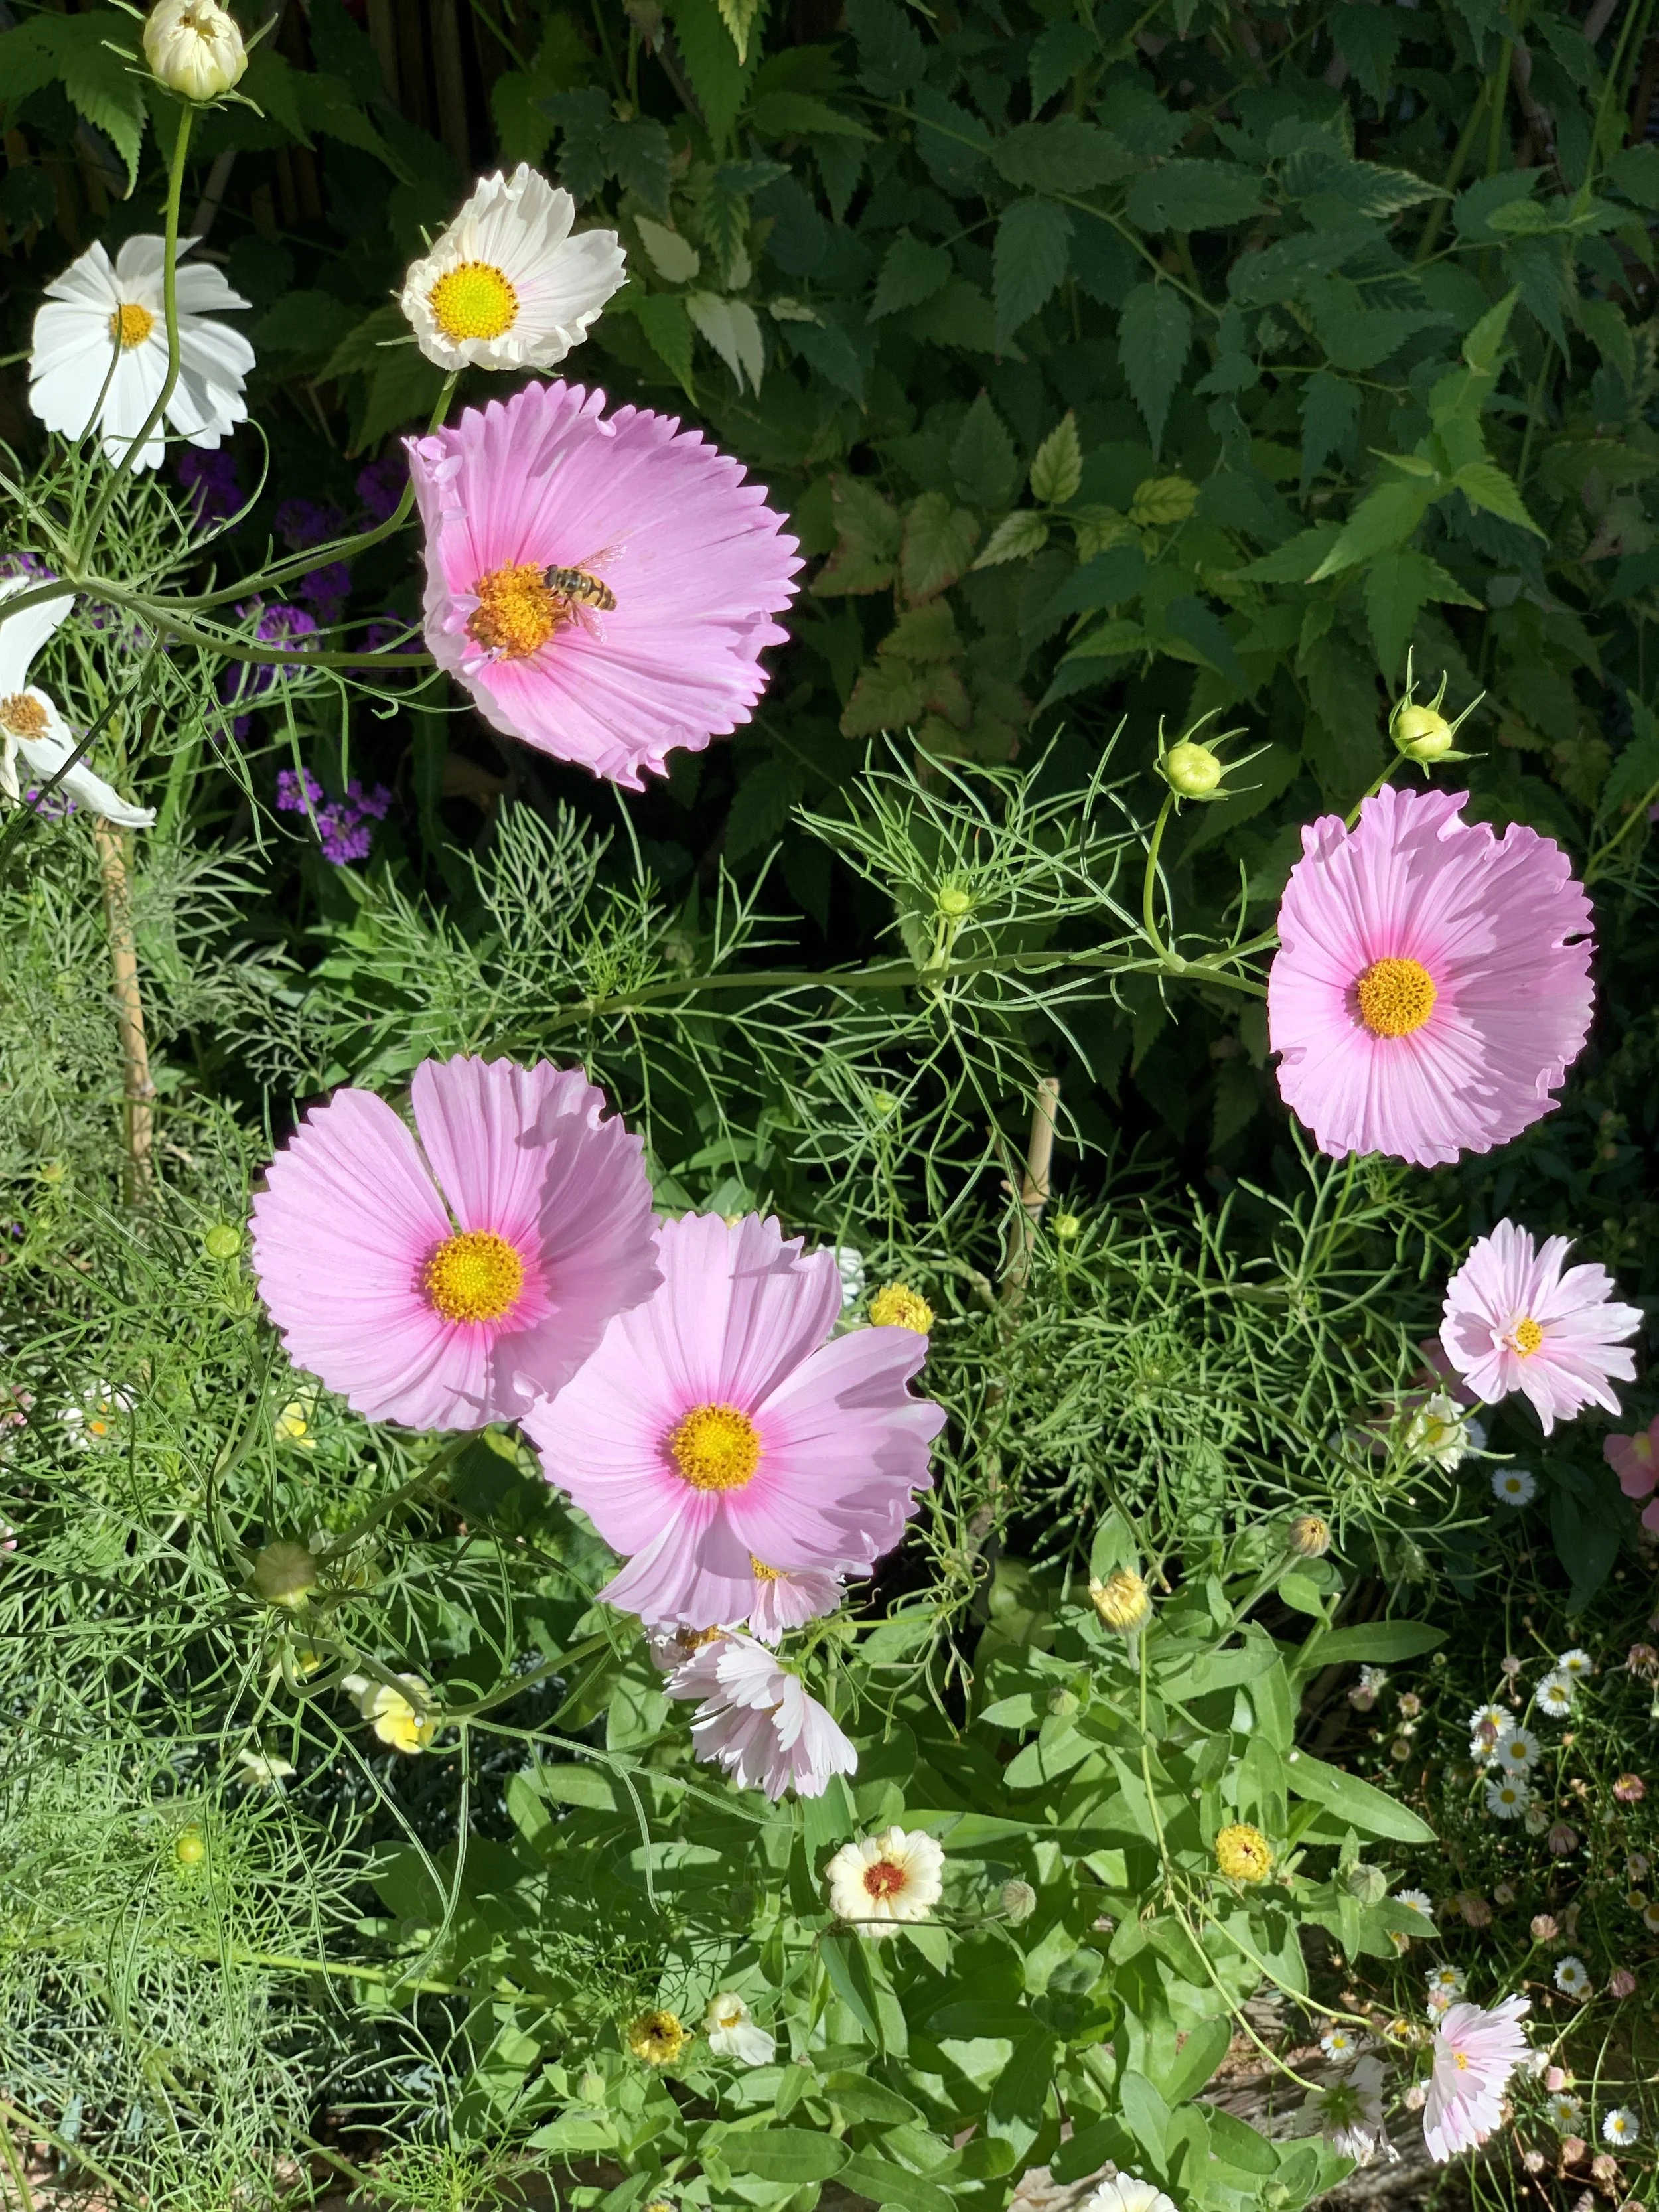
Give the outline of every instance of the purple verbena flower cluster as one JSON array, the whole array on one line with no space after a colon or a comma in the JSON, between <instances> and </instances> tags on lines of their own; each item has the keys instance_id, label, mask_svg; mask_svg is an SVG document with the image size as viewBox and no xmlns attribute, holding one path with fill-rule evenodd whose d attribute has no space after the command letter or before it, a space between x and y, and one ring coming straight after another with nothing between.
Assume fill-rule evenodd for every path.
<instances>
[{"instance_id":1,"label":"purple verbena flower cluster","mask_svg":"<svg viewBox=\"0 0 1659 2212\"><path fill-rule=\"evenodd\" d=\"M43 819L54 822L64 819L76 811L76 802L60 788L46 792L40 785L30 785L22 792L22 803Z\"/></svg>"},{"instance_id":2,"label":"purple verbena flower cluster","mask_svg":"<svg viewBox=\"0 0 1659 2212\"><path fill-rule=\"evenodd\" d=\"M177 477L187 493L198 525L229 520L242 506L242 495L235 471L234 457L228 447L210 450L187 447L177 462Z\"/></svg>"},{"instance_id":3,"label":"purple verbena flower cluster","mask_svg":"<svg viewBox=\"0 0 1659 2212\"><path fill-rule=\"evenodd\" d=\"M360 471L356 479L356 492L374 526L389 520L401 499L408 476L407 454L399 444Z\"/></svg>"},{"instance_id":4,"label":"purple verbena flower cluster","mask_svg":"<svg viewBox=\"0 0 1659 2212\"><path fill-rule=\"evenodd\" d=\"M308 769L283 769L277 773L276 805L278 810L309 815L317 829L323 856L337 866L367 859L373 845L373 823L386 817L392 793L379 783L365 787L357 778L349 780L343 798L331 800Z\"/></svg>"},{"instance_id":5,"label":"purple verbena flower cluster","mask_svg":"<svg viewBox=\"0 0 1659 2212\"><path fill-rule=\"evenodd\" d=\"M258 642L285 644L293 640L295 650L303 650L301 641L317 632L318 622L307 611L279 601L258 607L255 635ZM221 698L227 705L251 707L275 686L279 672L275 665L268 664L238 664L227 672L221 683ZM238 743L245 740L251 725L251 714L241 712L233 720L233 733ZM244 620L255 611L253 607L240 605L236 612Z\"/></svg>"}]
</instances>

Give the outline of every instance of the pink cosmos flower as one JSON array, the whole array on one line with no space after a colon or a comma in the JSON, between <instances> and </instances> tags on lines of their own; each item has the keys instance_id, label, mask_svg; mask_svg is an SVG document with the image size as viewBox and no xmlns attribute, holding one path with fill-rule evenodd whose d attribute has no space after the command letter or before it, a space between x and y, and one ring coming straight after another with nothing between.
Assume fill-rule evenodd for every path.
<instances>
[{"instance_id":1,"label":"pink cosmos flower","mask_svg":"<svg viewBox=\"0 0 1659 2212\"><path fill-rule=\"evenodd\" d=\"M692 1718L692 1735L700 1758L720 1763L741 1788L761 1788L775 1802L790 1787L800 1796L821 1796L831 1775L856 1771L857 1753L825 1708L808 1694L797 1677L785 1670L766 1646L750 1636L734 1632L709 1644L671 1676L664 1686L671 1698L702 1700Z\"/></svg>"},{"instance_id":2,"label":"pink cosmos flower","mask_svg":"<svg viewBox=\"0 0 1659 2212\"><path fill-rule=\"evenodd\" d=\"M1514 2067L1527 2055L1528 2045L1518 2023L1530 2007L1525 1996L1510 1996L1489 2010L1465 2002L1449 2006L1434 2031L1432 2069L1425 2114L1425 2139L1431 2158L1438 2163L1482 2142L1501 2123L1501 2097Z\"/></svg>"},{"instance_id":3,"label":"pink cosmos flower","mask_svg":"<svg viewBox=\"0 0 1659 2212\"><path fill-rule=\"evenodd\" d=\"M1648 1499L1659 1484L1659 1419L1655 1419L1646 1431L1630 1435L1610 1434L1603 1439L1603 1457L1617 1475L1622 1492L1632 1500ZM1643 1527L1659 1532L1659 1498L1646 1504L1640 1516Z\"/></svg>"},{"instance_id":4,"label":"pink cosmos flower","mask_svg":"<svg viewBox=\"0 0 1659 2212\"><path fill-rule=\"evenodd\" d=\"M746 1623L751 1635L769 1644L776 1644L787 1631L836 1611L842 1597L842 1577L828 1569L778 1570L751 1561L756 1580Z\"/></svg>"},{"instance_id":5,"label":"pink cosmos flower","mask_svg":"<svg viewBox=\"0 0 1659 2212\"><path fill-rule=\"evenodd\" d=\"M1583 1044L1590 1017L1590 904L1558 846L1520 824L1503 835L1460 819L1467 793L1387 787L1364 800L1355 831L1329 816L1303 830L1304 856L1291 872L1278 919L1280 946L1269 975L1269 1033L1283 1097L1330 1156L1379 1152L1425 1166L1454 1162L1462 1149L1484 1152L1512 1138L1555 1105L1550 1095Z\"/></svg>"},{"instance_id":6,"label":"pink cosmos flower","mask_svg":"<svg viewBox=\"0 0 1659 2212\"><path fill-rule=\"evenodd\" d=\"M1571 1419L1592 1401L1617 1414L1620 1406L1608 1378L1633 1379L1634 1355L1619 1342L1639 1328L1643 1314L1635 1307L1609 1302L1613 1280L1601 1266L1583 1265L1562 1270L1570 1240L1554 1237L1538 1248L1528 1232L1506 1219L1475 1243L1447 1287L1440 1340L1449 1359L1483 1400L1491 1404L1519 1389L1530 1401L1547 1435L1559 1419Z\"/></svg>"},{"instance_id":7,"label":"pink cosmos flower","mask_svg":"<svg viewBox=\"0 0 1659 2212\"><path fill-rule=\"evenodd\" d=\"M765 1567L833 1575L862 1569L898 1540L918 1490L929 1486L928 1447L946 1418L939 1405L911 1397L906 1387L927 1357L927 1340L903 1327L867 1327L828 1340L842 1310L842 1282L833 1254L783 1238L777 1220L750 1215L730 1228L718 1215L689 1216L661 1225L662 1287L649 1303L613 1320L598 1349L555 1403L533 1407L524 1419L549 1479L564 1487L616 1551L634 1556L602 1595L653 1625L734 1626L751 1612Z\"/></svg>"},{"instance_id":8,"label":"pink cosmos flower","mask_svg":"<svg viewBox=\"0 0 1659 2212\"><path fill-rule=\"evenodd\" d=\"M254 1264L263 1297L291 1357L366 1416L422 1427L471 1428L522 1414L532 1401L559 1389L596 1347L613 1316L649 1297L661 1279L642 1146L580 1072L459 1057L420 1066L410 1085L416 1136L377 1095L347 1088L307 1115L271 1164L251 1217Z\"/></svg>"},{"instance_id":9,"label":"pink cosmos flower","mask_svg":"<svg viewBox=\"0 0 1659 2212\"><path fill-rule=\"evenodd\" d=\"M675 746L696 750L747 720L768 679L758 654L787 635L769 617L788 605L799 560L761 486L744 483L744 468L669 417L624 405L605 420L604 392L554 380L530 385L505 402L464 411L457 425L406 442L426 539L425 635L438 663L463 683L493 728L635 790Z\"/></svg>"}]
</instances>

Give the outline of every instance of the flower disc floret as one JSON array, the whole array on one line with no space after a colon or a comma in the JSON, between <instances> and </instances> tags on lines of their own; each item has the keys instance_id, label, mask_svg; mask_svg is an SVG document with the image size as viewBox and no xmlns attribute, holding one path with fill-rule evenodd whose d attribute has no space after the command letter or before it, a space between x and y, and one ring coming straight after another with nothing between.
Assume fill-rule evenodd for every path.
<instances>
[{"instance_id":1,"label":"flower disc floret","mask_svg":"<svg viewBox=\"0 0 1659 2212\"><path fill-rule=\"evenodd\" d=\"M1089 1585L1089 1596L1101 1623L1115 1633L1132 1636L1146 1626L1152 1616L1152 1604L1144 1578L1132 1569L1118 1569L1102 1580L1092 1578Z\"/></svg>"},{"instance_id":2,"label":"flower disc floret","mask_svg":"<svg viewBox=\"0 0 1659 2212\"><path fill-rule=\"evenodd\" d=\"M747 1415L730 1405L706 1405L694 1407L679 1420L667 1437L667 1449L683 1480L698 1490L725 1491L744 1487L758 1471L763 1452L762 1435ZM762 1579L769 1578L775 1571L757 1569L751 1558L751 1570Z\"/></svg>"},{"instance_id":3,"label":"flower disc floret","mask_svg":"<svg viewBox=\"0 0 1659 2212\"><path fill-rule=\"evenodd\" d=\"M1522 824L1503 834L1460 818L1468 794L1387 787L1364 800L1355 830L1328 817L1303 830L1304 856L1292 871L1278 918L1280 945L1269 976L1269 1032L1283 1097L1330 1156L1379 1152L1429 1167L1509 1140L1546 1112L1587 1035L1591 1007L1589 901L1560 848Z\"/></svg>"},{"instance_id":4,"label":"flower disc floret","mask_svg":"<svg viewBox=\"0 0 1659 2212\"><path fill-rule=\"evenodd\" d=\"M436 281L428 296L433 316L444 336L457 344L469 339L495 339L511 328L520 314L515 288L499 268L488 262L476 261L456 264Z\"/></svg>"},{"instance_id":5,"label":"flower disc floret","mask_svg":"<svg viewBox=\"0 0 1659 2212\"><path fill-rule=\"evenodd\" d=\"M678 2060L693 2037L672 2011L653 2008L640 2014L629 2023L626 2033L629 2051L642 2062L654 2067L664 2067Z\"/></svg>"},{"instance_id":6,"label":"flower disc floret","mask_svg":"<svg viewBox=\"0 0 1659 2212\"><path fill-rule=\"evenodd\" d=\"M924 1337L928 1336L935 1320L934 1311L927 1299L902 1282L882 1286L871 1298L868 1311L870 1322L876 1327L896 1327L908 1329Z\"/></svg>"},{"instance_id":7,"label":"flower disc floret","mask_svg":"<svg viewBox=\"0 0 1659 2212\"><path fill-rule=\"evenodd\" d=\"M1261 1831L1249 1823L1235 1823L1224 1827L1216 1838L1215 1854L1218 1869L1226 1879L1253 1884L1267 1880L1274 1862L1274 1854Z\"/></svg>"},{"instance_id":8,"label":"flower disc floret","mask_svg":"<svg viewBox=\"0 0 1659 2212\"><path fill-rule=\"evenodd\" d=\"M465 1231L442 1240L425 1264L424 1284L430 1304L441 1316L451 1322L498 1322L509 1315L522 1292L525 1278L524 1261L511 1243L490 1231Z\"/></svg>"},{"instance_id":9,"label":"flower disc floret","mask_svg":"<svg viewBox=\"0 0 1659 2212\"><path fill-rule=\"evenodd\" d=\"M508 660L527 658L551 639L565 617L565 603L547 586L544 568L535 564L509 563L480 575L472 587L477 604L466 625L468 635L488 651Z\"/></svg>"}]
</instances>

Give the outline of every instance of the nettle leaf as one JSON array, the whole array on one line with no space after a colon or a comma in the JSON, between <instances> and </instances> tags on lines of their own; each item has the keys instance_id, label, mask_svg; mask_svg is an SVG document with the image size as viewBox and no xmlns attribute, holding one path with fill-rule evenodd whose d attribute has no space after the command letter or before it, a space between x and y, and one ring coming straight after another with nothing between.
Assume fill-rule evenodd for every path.
<instances>
[{"instance_id":1,"label":"nettle leaf","mask_svg":"<svg viewBox=\"0 0 1659 2212\"><path fill-rule=\"evenodd\" d=\"M1081 192L1115 182L1134 172L1134 159L1121 143L1097 126L1073 115L1060 115L1050 122L1028 122L1019 125L992 147L991 158L1000 174L1011 184L1030 191Z\"/></svg>"},{"instance_id":2,"label":"nettle leaf","mask_svg":"<svg viewBox=\"0 0 1659 2212\"><path fill-rule=\"evenodd\" d=\"M861 672L840 720L842 734L852 739L888 732L909 730L921 721L927 704L928 681L916 667L896 659L878 659Z\"/></svg>"},{"instance_id":3,"label":"nettle leaf","mask_svg":"<svg viewBox=\"0 0 1659 2212\"><path fill-rule=\"evenodd\" d=\"M947 248L916 239L906 229L896 236L884 258L869 311L870 320L876 320L924 302L943 289L953 273L953 264Z\"/></svg>"},{"instance_id":4,"label":"nettle leaf","mask_svg":"<svg viewBox=\"0 0 1659 2212\"><path fill-rule=\"evenodd\" d=\"M764 0L718 0L719 13L731 34L740 65L747 61L749 38L763 12Z\"/></svg>"},{"instance_id":5,"label":"nettle leaf","mask_svg":"<svg viewBox=\"0 0 1659 2212\"><path fill-rule=\"evenodd\" d=\"M58 16L51 24L51 51L67 98L82 118L110 140L127 168L129 194L136 185L145 116L141 76L104 42L116 37L125 45L133 33L129 20L110 13ZM1 78L8 99L14 96L10 82ZM24 72L30 72L30 63L24 59Z\"/></svg>"},{"instance_id":6,"label":"nettle leaf","mask_svg":"<svg viewBox=\"0 0 1659 2212\"><path fill-rule=\"evenodd\" d=\"M1455 604L1477 609L1480 605L1441 565L1419 550L1402 550L1377 556L1366 566L1364 588L1369 625L1382 675L1392 683L1397 672L1423 607L1431 602Z\"/></svg>"},{"instance_id":7,"label":"nettle leaf","mask_svg":"<svg viewBox=\"0 0 1659 2212\"><path fill-rule=\"evenodd\" d=\"M1000 346L1007 346L1018 329L1047 303L1064 279L1068 264L1071 222L1065 210L1054 202L1036 198L1015 201L1005 212L999 225L993 256L993 293Z\"/></svg>"},{"instance_id":8,"label":"nettle leaf","mask_svg":"<svg viewBox=\"0 0 1659 2212\"><path fill-rule=\"evenodd\" d=\"M1349 0L1332 9L1326 26L1340 53L1379 109L1384 106L1404 28L1395 10L1366 4L1364 0Z\"/></svg>"},{"instance_id":9,"label":"nettle leaf","mask_svg":"<svg viewBox=\"0 0 1659 2212\"><path fill-rule=\"evenodd\" d=\"M1531 517L1512 478L1494 462L1478 460L1468 462L1458 470L1453 481L1472 506L1481 508L1542 538L1547 536Z\"/></svg>"},{"instance_id":10,"label":"nettle leaf","mask_svg":"<svg viewBox=\"0 0 1659 2212\"><path fill-rule=\"evenodd\" d=\"M745 386L758 392L765 368L765 346L760 325L752 308L742 301L721 298L702 291L685 294L684 306L697 330L725 362L741 391Z\"/></svg>"},{"instance_id":11,"label":"nettle leaf","mask_svg":"<svg viewBox=\"0 0 1659 2212\"><path fill-rule=\"evenodd\" d=\"M914 503L904 519L899 572L906 596L913 605L929 599L952 584L967 569L979 534L979 524L968 510L954 507L942 493L925 493Z\"/></svg>"},{"instance_id":12,"label":"nettle leaf","mask_svg":"<svg viewBox=\"0 0 1659 2212\"><path fill-rule=\"evenodd\" d=\"M1126 302L1120 321L1118 337L1120 361L1131 393L1147 423L1154 452L1160 450L1164 425L1192 343L1192 317L1186 303L1172 287L1154 282L1139 285Z\"/></svg>"},{"instance_id":13,"label":"nettle leaf","mask_svg":"<svg viewBox=\"0 0 1659 2212\"><path fill-rule=\"evenodd\" d=\"M977 116L932 86L923 86L915 96L918 150L931 175L943 190L956 198L982 197L988 178L988 153L992 144L990 133Z\"/></svg>"},{"instance_id":14,"label":"nettle leaf","mask_svg":"<svg viewBox=\"0 0 1659 2212\"><path fill-rule=\"evenodd\" d=\"M1199 498L1199 486L1180 475L1143 480L1133 494L1127 517L1130 523L1139 528L1167 527L1186 520L1194 510Z\"/></svg>"},{"instance_id":15,"label":"nettle leaf","mask_svg":"<svg viewBox=\"0 0 1659 2212\"><path fill-rule=\"evenodd\" d=\"M679 51L708 128L709 138L717 152L726 147L761 58L757 41L745 61L740 58L731 33L714 0L669 0L669 11Z\"/></svg>"},{"instance_id":16,"label":"nettle leaf","mask_svg":"<svg viewBox=\"0 0 1659 2212\"><path fill-rule=\"evenodd\" d=\"M1030 482L1033 497L1044 505L1061 505L1076 495L1082 477L1082 452L1074 414L1070 412L1040 446L1032 463Z\"/></svg>"},{"instance_id":17,"label":"nettle leaf","mask_svg":"<svg viewBox=\"0 0 1659 2212\"><path fill-rule=\"evenodd\" d=\"M1041 514L1026 509L1009 515L998 524L987 544L973 564L977 570L1028 557L1041 550L1048 539L1049 525Z\"/></svg>"},{"instance_id":18,"label":"nettle leaf","mask_svg":"<svg viewBox=\"0 0 1659 2212\"><path fill-rule=\"evenodd\" d=\"M838 475L831 479L832 513L838 532L837 545L813 582L812 590L818 597L870 593L890 584L895 577L904 524L896 508L867 480Z\"/></svg>"},{"instance_id":19,"label":"nettle leaf","mask_svg":"<svg viewBox=\"0 0 1659 2212\"><path fill-rule=\"evenodd\" d=\"M746 771L736 791L727 818L723 848L726 859L735 866L751 854L769 848L787 826L792 809L801 800L805 789L805 772L799 761L773 757Z\"/></svg>"},{"instance_id":20,"label":"nettle leaf","mask_svg":"<svg viewBox=\"0 0 1659 2212\"><path fill-rule=\"evenodd\" d=\"M1436 482L1419 478L1385 483L1360 501L1334 544L1307 580L1317 582L1406 543L1416 529L1436 495Z\"/></svg>"},{"instance_id":21,"label":"nettle leaf","mask_svg":"<svg viewBox=\"0 0 1659 2212\"><path fill-rule=\"evenodd\" d=\"M701 257L696 246L673 231L645 217L637 217L635 225L653 268L666 281L676 285L690 283L701 272Z\"/></svg>"},{"instance_id":22,"label":"nettle leaf","mask_svg":"<svg viewBox=\"0 0 1659 2212\"><path fill-rule=\"evenodd\" d=\"M988 509L1003 509L1015 495L1018 480L1018 460L1014 444L987 392L979 393L951 448L951 468L957 495L970 505Z\"/></svg>"},{"instance_id":23,"label":"nettle leaf","mask_svg":"<svg viewBox=\"0 0 1659 2212\"><path fill-rule=\"evenodd\" d=\"M1032 43L1029 64L1031 110L1037 114L1048 100L1097 52L1093 33L1078 22L1056 22L1038 34Z\"/></svg>"},{"instance_id":24,"label":"nettle leaf","mask_svg":"<svg viewBox=\"0 0 1659 2212\"><path fill-rule=\"evenodd\" d=\"M1260 178L1236 165L1202 160L1176 160L1137 176L1128 188L1125 207L1131 221L1142 229L1186 232L1224 228L1249 219L1262 208Z\"/></svg>"},{"instance_id":25,"label":"nettle leaf","mask_svg":"<svg viewBox=\"0 0 1659 2212\"><path fill-rule=\"evenodd\" d=\"M634 285L611 303L613 310L624 310L635 318L653 350L695 404L696 395L692 381L693 328L684 298L678 295L643 294Z\"/></svg>"},{"instance_id":26,"label":"nettle leaf","mask_svg":"<svg viewBox=\"0 0 1659 2212\"><path fill-rule=\"evenodd\" d=\"M847 0L846 20L856 44L860 80L879 99L897 100L921 86L926 71L926 52L921 40L907 12L890 0Z\"/></svg>"},{"instance_id":27,"label":"nettle leaf","mask_svg":"<svg viewBox=\"0 0 1659 2212\"><path fill-rule=\"evenodd\" d=\"M1322 369L1308 379L1304 390L1300 492L1304 498L1328 456L1347 447L1358 424L1360 393L1354 386Z\"/></svg>"}]
</instances>

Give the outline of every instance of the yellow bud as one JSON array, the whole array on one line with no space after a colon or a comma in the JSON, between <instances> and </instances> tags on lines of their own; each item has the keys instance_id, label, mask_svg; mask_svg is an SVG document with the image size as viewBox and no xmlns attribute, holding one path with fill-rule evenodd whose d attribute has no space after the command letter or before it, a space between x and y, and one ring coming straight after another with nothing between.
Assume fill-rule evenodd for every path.
<instances>
[{"instance_id":1,"label":"yellow bud","mask_svg":"<svg viewBox=\"0 0 1659 2212\"><path fill-rule=\"evenodd\" d=\"M1080 1234L1083 1224L1079 1216L1071 1212L1062 1212L1054 1218L1053 1224L1053 1234L1062 1241L1072 1241Z\"/></svg>"},{"instance_id":2,"label":"yellow bud","mask_svg":"<svg viewBox=\"0 0 1659 2212\"><path fill-rule=\"evenodd\" d=\"M1308 1514L1298 1516L1291 1524L1286 1536L1291 1551L1300 1557L1310 1559L1321 1558L1329 1550L1333 1534L1328 1522L1316 1515Z\"/></svg>"},{"instance_id":3,"label":"yellow bud","mask_svg":"<svg viewBox=\"0 0 1659 2212\"><path fill-rule=\"evenodd\" d=\"M156 78L168 88L194 100L211 100L235 86L247 67L247 56L239 26L217 0L159 0L145 21L143 40L145 58Z\"/></svg>"},{"instance_id":4,"label":"yellow bud","mask_svg":"<svg viewBox=\"0 0 1659 2212\"><path fill-rule=\"evenodd\" d=\"M214 1226L207 1231L203 1240L204 1250L210 1257L222 1261L234 1259L241 1252L243 1238L241 1231L234 1226L221 1224Z\"/></svg>"},{"instance_id":5,"label":"yellow bud","mask_svg":"<svg viewBox=\"0 0 1659 2212\"><path fill-rule=\"evenodd\" d=\"M936 1318L930 1304L919 1294L902 1283L894 1283L879 1289L871 1299L868 1310L870 1322L875 1326L903 1328L927 1337Z\"/></svg>"},{"instance_id":6,"label":"yellow bud","mask_svg":"<svg viewBox=\"0 0 1659 2212\"><path fill-rule=\"evenodd\" d=\"M175 1860L180 1866L191 1867L200 1864L205 1857L207 1848L205 1837L199 1826L191 1826L183 1830L176 1838L173 1848Z\"/></svg>"},{"instance_id":7,"label":"yellow bud","mask_svg":"<svg viewBox=\"0 0 1659 2212\"><path fill-rule=\"evenodd\" d=\"M971 911L973 902L970 893L959 886L947 885L938 892L936 898L937 909L941 915L950 920L961 920Z\"/></svg>"},{"instance_id":8,"label":"yellow bud","mask_svg":"<svg viewBox=\"0 0 1659 2212\"><path fill-rule=\"evenodd\" d=\"M315 1559L307 1546L295 1542L276 1542L264 1548L255 1558L252 1579L256 1593L270 1603L289 1607L301 1605L318 1581Z\"/></svg>"},{"instance_id":9,"label":"yellow bud","mask_svg":"<svg viewBox=\"0 0 1659 2212\"><path fill-rule=\"evenodd\" d=\"M1412 705L1399 709L1393 720L1393 734L1398 748L1411 758L1425 763L1443 758L1452 748L1455 732L1443 716L1431 708Z\"/></svg>"},{"instance_id":10,"label":"yellow bud","mask_svg":"<svg viewBox=\"0 0 1659 2212\"><path fill-rule=\"evenodd\" d=\"M1200 798L1212 794L1219 786L1224 773L1221 760L1206 747L1190 740L1182 740L1170 749L1162 763L1163 772L1172 790L1182 797Z\"/></svg>"},{"instance_id":11,"label":"yellow bud","mask_svg":"<svg viewBox=\"0 0 1659 2212\"><path fill-rule=\"evenodd\" d=\"M1132 1636L1146 1626L1152 1617L1152 1607L1143 1577L1133 1570L1119 1569L1103 1581L1091 1580L1088 1595L1103 1625L1117 1633Z\"/></svg>"},{"instance_id":12,"label":"yellow bud","mask_svg":"<svg viewBox=\"0 0 1659 2212\"><path fill-rule=\"evenodd\" d=\"M1224 1827L1216 1838L1215 1852L1218 1869L1228 1880L1256 1884L1266 1879L1273 1864L1273 1852L1259 1830L1250 1824L1240 1823Z\"/></svg>"}]
</instances>

